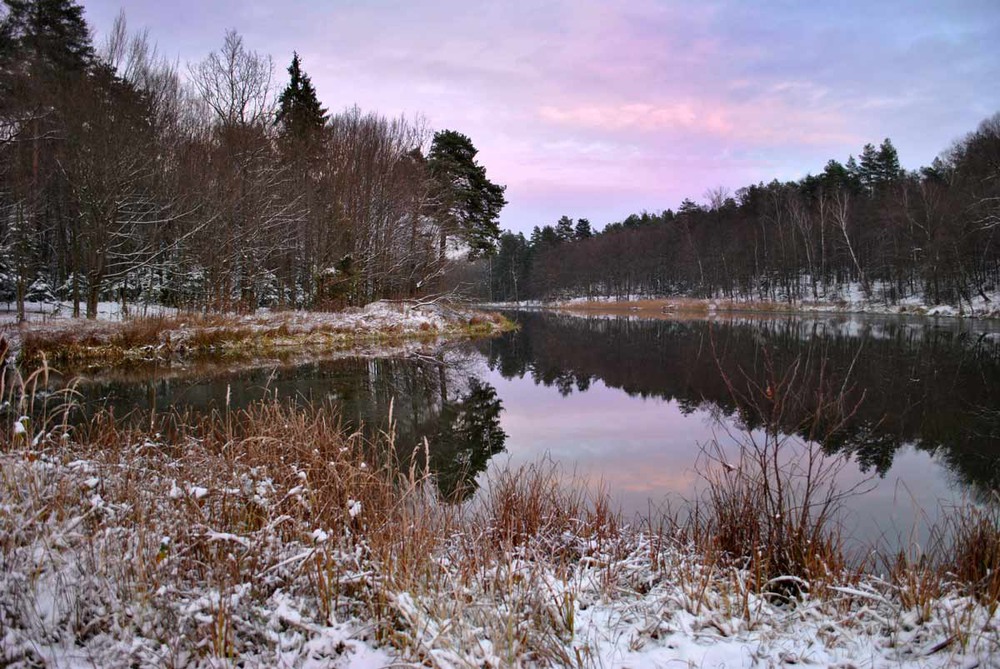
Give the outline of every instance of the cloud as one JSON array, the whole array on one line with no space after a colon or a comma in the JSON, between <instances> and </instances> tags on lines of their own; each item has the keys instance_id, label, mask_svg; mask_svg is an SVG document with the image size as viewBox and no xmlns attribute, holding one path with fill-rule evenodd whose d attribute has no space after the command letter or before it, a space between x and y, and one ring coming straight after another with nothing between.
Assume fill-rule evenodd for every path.
<instances>
[{"instance_id":1,"label":"cloud","mask_svg":"<svg viewBox=\"0 0 1000 669\"><path fill-rule=\"evenodd\" d=\"M608 130L636 129L646 131L669 130L692 130L715 134L729 134L733 128L719 111L700 109L701 105L693 102L667 104L629 103L614 105L582 105L570 107L541 106L538 116L543 120L563 125Z\"/></svg>"}]
</instances>

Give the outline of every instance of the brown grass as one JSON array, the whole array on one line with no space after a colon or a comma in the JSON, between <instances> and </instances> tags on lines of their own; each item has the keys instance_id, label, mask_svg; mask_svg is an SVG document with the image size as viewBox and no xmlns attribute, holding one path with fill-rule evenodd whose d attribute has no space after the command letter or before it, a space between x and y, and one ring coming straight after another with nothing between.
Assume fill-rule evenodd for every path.
<instances>
[{"instance_id":1,"label":"brown grass","mask_svg":"<svg viewBox=\"0 0 1000 669\"><path fill-rule=\"evenodd\" d=\"M275 353L287 355L296 350L343 350L363 345L379 343L393 344L411 338L422 338L442 335L466 337L488 336L515 327L512 322L497 314L477 314L440 332L429 325L410 332L395 324L376 328L357 328L334 322L298 320L293 316L271 315L250 319L224 314L180 314L173 316L152 316L135 318L118 323L88 321L52 324L25 330L20 355L20 362L29 367L37 365L44 359L49 363L70 369L82 366L112 366L139 361L153 363L178 357L244 359Z\"/></svg>"},{"instance_id":2,"label":"brown grass","mask_svg":"<svg viewBox=\"0 0 1000 669\"><path fill-rule=\"evenodd\" d=\"M995 492L991 498L979 504L969 503L945 509L943 515L930 529L927 545L912 547L884 560L888 567L889 579L899 591L904 603L925 618L929 616L934 602L952 587L957 586L964 593L993 609L1000 606L1000 497Z\"/></svg>"}]
</instances>

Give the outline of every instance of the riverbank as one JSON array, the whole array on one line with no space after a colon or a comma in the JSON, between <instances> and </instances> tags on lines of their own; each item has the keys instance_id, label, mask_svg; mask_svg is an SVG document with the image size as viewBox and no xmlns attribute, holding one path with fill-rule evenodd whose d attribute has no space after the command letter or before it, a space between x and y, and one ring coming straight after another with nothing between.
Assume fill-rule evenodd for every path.
<instances>
[{"instance_id":1,"label":"riverbank","mask_svg":"<svg viewBox=\"0 0 1000 669\"><path fill-rule=\"evenodd\" d=\"M806 300L797 299L776 301L754 300L738 300L723 298L663 297L630 297L626 299L594 299L582 297L562 300L509 303L489 303L490 308L545 308L571 312L610 315L639 315L643 317L664 318L702 317L725 313L770 314L851 314L906 315L992 319L1000 319L1000 293L994 293L992 297L976 296L969 304L947 305L932 305L915 298L892 303L864 299L854 291L841 298Z\"/></svg>"},{"instance_id":2,"label":"riverbank","mask_svg":"<svg viewBox=\"0 0 1000 669\"><path fill-rule=\"evenodd\" d=\"M182 361L215 361L236 362L260 358L286 358L290 356L341 352L375 346L394 347L404 342L490 336L515 326L502 316L436 303L397 302L381 301L363 307L336 312L262 312L250 315L183 313L158 311L141 316L90 321L49 314L43 318L18 326L9 325L3 329L12 350L24 365L35 365L45 358L49 363L68 368L109 367L130 364L154 365Z\"/></svg>"},{"instance_id":3,"label":"riverbank","mask_svg":"<svg viewBox=\"0 0 1000 669\"><path fill-rule=\"evenodd\" d=\"M439 501L425 450L399 455L389 429L375 443L341 429L335 410L327 407L296 408L270 403L188 424L128 429L105 414L79 430L67 429L58 415L13 420L20 398L12 392L0 431L0 548L0 657L4 666L106 666L246 667L523 666L732 666L802 664L890 667L990 666L1000 652L1000 532L995 514L960 508L945 545L898 556L870 556L859 565L849 564L836 546L836 532L815 517L798 533L782 519L803 516L753 505L754 462L720 462L706 476L717 496L698 523L627 521L547 463L494 474L474 505L450 505Z\"/></svg>"}]
</instances>

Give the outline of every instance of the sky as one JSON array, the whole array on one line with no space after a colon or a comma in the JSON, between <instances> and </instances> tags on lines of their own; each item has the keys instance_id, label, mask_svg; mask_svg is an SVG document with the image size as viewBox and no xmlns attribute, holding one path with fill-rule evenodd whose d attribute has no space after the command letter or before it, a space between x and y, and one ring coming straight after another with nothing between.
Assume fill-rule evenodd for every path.
<instances>
[{"instance_id":1,"label":"sky","mask_svg":"<svg viewBox=\"0 0 1000 669\"><path fill-rule=\"evenodd\" d=\"M81 0L98 45L123 8L131 30L147 29L162 53L179 63L181 72L220 47L226 29L236 29L250 49L273 56L278 84L284 85L293 50L298 52L324 106L335 112L356 105L363 110L423 119L432 130L455 129L471 137L490 179L507 187L500 227L528 233L534 225L554 224L561 215L589 219L596 228L638 212L676 208L685 197L705 203L709 188L734 190L752 183L795 179L820 171L829 159L858 155L865 143L891 138L908 170L926 165L985 118L1000 111L1000 2L989 0L838 1L550 0L472 2L468 0Z\"/></svg>"}]
</instances>

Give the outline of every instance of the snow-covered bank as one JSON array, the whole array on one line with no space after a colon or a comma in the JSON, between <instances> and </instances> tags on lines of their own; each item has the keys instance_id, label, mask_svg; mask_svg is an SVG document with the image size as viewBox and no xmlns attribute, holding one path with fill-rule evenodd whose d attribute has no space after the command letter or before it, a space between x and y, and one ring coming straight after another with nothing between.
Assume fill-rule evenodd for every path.
<instances>
[{"instance_id":1,"label":"snow-covered bank","mask_svg":"<svg viewBox=\"0 0 1000 669\"><path fill-rule=\"evenodd\" d=\"M225 418L179 434L172 442L154 432L96 431L87 442L25 420L3 426L0 459L0 665L15 667L209 667L546 666L771 666L805 664L846 667L992 667L1000 653L1000 610L966 595L962 583L937 583L938 593L928 597L915 572L913 587L896 578L832 574L798 588L808 592L798 601L762 594L753 574L706 559L672 534L624 524L597 504L586 507L552 470L542 467L495 476L478 508L457 508L438 504L421 469L422 452L400 466L379 458L360 438L339 432L332 417L268 405L250 415L235 432Z\"/></svg>"},{"instance_id":2,"label":"snow-covered bank","mask_svg":"<svg viewBox=\"0 0 1000 669\"><path fill-rule=\"evenodd\" d=\"M250 315L214 315L155 311L123 320L118 312L108 312L108 319L87 320L68 317L66 311L55 311L16 327L10 314L2 331L16 354L22 347L29 358L38 358L43 352L49 360L114 363L123 360L154 361L196 355L250 356L282 350L340 350L376 341L396 341L401 339L493 334L510 325L496 316L439 303L399 302L379 301L362 308L350 308L339 312L263 311Z\"/></svg>"},{"instance_id":3,"label":"snow-covered bank","mask_svg":"<svg viewBox=\"0 0 1000 669\"><path fill-rule=\"evenodd\" d=\"M571 296L550 300L532 300L516 302L489 302L481 306L494 309L535 309L548 308L602 311L659 311L665 313L714 313L736 311L740 312L787 313L814 313L904 315L918 315L975 318L1000 318L1000 289L978 294L954 304L936 304L918 293L899 299L889 299L887 289L883 287L873 290L873 296L868 297L858 284L848 284L825 290L816 298L778 298L768 300L719 296L708 298L699 298L680 295L630 295L617 297L595 296ZM798 294L809 294L808 287L804 285Z\"/></svg>"}]
</instances>

